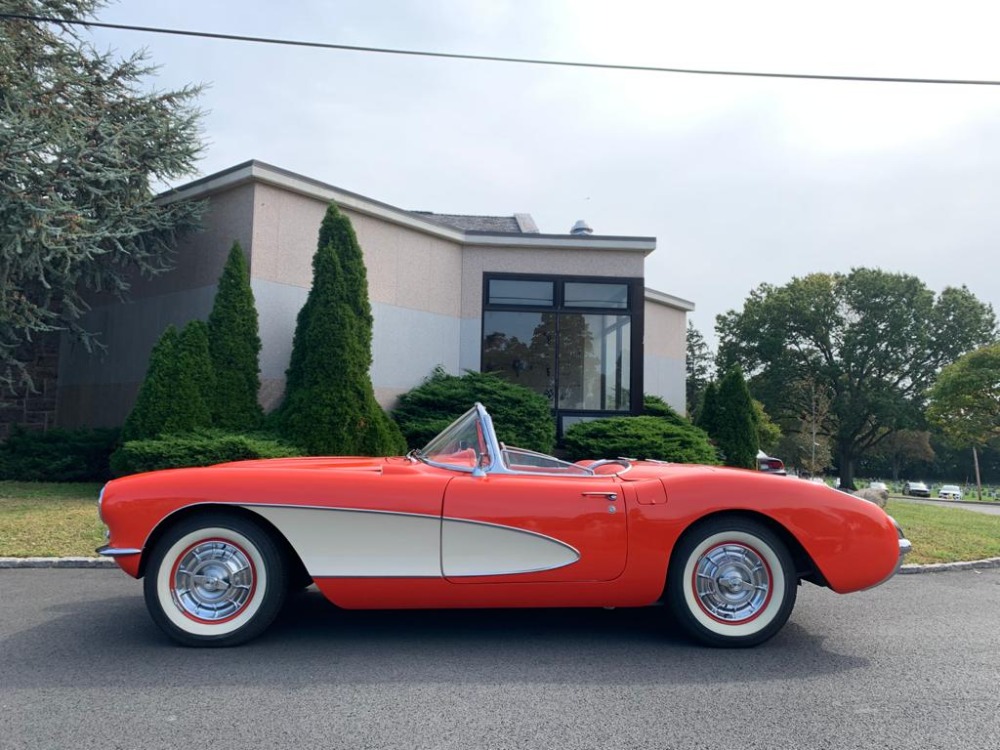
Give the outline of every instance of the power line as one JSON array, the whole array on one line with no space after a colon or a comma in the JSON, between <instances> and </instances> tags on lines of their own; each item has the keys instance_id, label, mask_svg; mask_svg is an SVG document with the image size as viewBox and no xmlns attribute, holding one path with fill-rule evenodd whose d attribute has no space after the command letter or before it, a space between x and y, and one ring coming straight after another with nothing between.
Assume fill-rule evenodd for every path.
<instances>
[{"instance_id":1,"label":"power line","mask_svg":"<svg viewBox=\"0 0 1000 750\"><path fill-rule=\"evenodd\" d=\"M996 86L1000 86L1000 80L891 77L881 76L860 76L681 68L525 58L440 52L350 45L219 33L78 20L10 13L0 13L0 19L6 19L79 26L116 30L252 43L382 54L529 65L624 71L720 76L882 83Z\"/></svg>"}]
</instances>

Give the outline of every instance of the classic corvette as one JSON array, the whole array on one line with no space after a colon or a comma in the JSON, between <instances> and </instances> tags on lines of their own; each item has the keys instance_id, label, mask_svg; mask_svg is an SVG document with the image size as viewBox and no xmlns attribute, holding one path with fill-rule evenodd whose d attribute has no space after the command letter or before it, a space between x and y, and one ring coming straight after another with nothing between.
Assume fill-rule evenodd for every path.
<instances>
[{"instance_id":1,"label":"classic corvette","mask_svg":"<svg viewBox=\"0 0 1000 750\"><path fill-rule=\"evenodd\" d=\"M189 646L230 646L258 636L273 621L289 591L313 583L330 601L343 608L630 607L666 603L684 632L712 646L752 646L771 638L789 618L801 580L846 593L877 586L895 574L910 546L896 522L872 503L823 486L751 471L617 458L572 463L499 443L488 412L478 403L422 449L398 458L308 458L257 460L141 474L111 481L102 491L98 510L108 529L108 545L99 548L131 576L144 579L144 594L151 617L172 639Z\"/></svg>"}]
</instances>

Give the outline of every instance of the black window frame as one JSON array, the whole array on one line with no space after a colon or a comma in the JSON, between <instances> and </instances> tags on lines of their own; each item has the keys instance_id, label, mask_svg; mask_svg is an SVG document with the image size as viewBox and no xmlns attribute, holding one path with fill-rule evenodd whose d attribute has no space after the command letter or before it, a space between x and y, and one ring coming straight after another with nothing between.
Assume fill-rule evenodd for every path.
<instances>
[{"instance_id":1,"label":"black window frame","mask_svg":"<svg viewBox=\"0 0 1000 750\"><path fill-rule=\"evenodd\" d=\"M480 318L479 353L479 369L483 372L484 358L485 317L488 311L568 314L618 315L630 317L629 410L559 409L559 346L555 356L555 391L552 410L556 420L558 437L563 434L562 417L598 418L641 414L643 410L644 316L644 278L638 277L600 276L488 272L482 276L482 308ZM518 305L490 303L490 280L542 281L554 283L553 305ZM568 283L594 283L625 284L627 288L627 305L623 308L573 306L565 307L564 284Z\"/></svg>"}]
</instances>

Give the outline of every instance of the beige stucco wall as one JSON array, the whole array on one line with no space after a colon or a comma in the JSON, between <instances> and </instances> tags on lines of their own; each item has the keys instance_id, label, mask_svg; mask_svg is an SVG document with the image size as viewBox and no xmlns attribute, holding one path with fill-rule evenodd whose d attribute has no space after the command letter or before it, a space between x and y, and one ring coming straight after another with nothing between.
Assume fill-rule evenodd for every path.
<instances>
[{"instance_id":1,"label":"beige stucco wall","mask_svg":"<svg viewBox=\"0 0 1000 750\"><path fill-rule=\"evenodd\" d=\"M350 219L364 256L374 320L372 381L381 404L392 406L399 394L420 383L438 364L455 373L459 367L459 317L461 305L462 249L459 244L341 206L340 210ZM312 282L312 260L327 201L264 184L256 184L254 196L254 222L251 276L261 322L261 400L266 409L277 405L281 397L297 313L305 301Z\"/></svg>"},{"instance_id":2,"label":"beige stucco wall","mask_svg":"<svg viewBox=\"0 0 1000 750\"><path fill-rule=\"evenodd\" d=\"M268 410L280 403L296 319L311 286L312 260L327 201L254 181L218 192L209 197L203 232L186 237L179 247L174 270L154 279L137 279L127 305L110 298L100 299L84 320L85 327L100 332L108 351L93 355L67 337L62 340L57 412L60 426L121 424L129 412L145 374L150 351L167 325L183 326L189 319L207 319L226 256L233 241L239 241L250 258L251 280L260 319L262 402ZM399 394L420 383L438 364L453 372L460 371L460 315L462 300L462 249L459 244L348 209L342 209L351 221L365 256L374 321L372 378L382 405L392 406Z\"/></svg>"},{"instance_id":3,"label":"beige stucco wall","mask_svg":"<svg viewBox=\"0 0 1000 750\"><path fill-rule=\"evenodd\" d=\"M186 238L179 247L176 269L156 279L137 281L129 304L99 298L83 323L100 333L109 350L93 357L65 336L61 346L57 421L64 426L121 424L130 410L146 369L150 350L167 325L183 326L188 320L208 317L224 261L234 240L239 241L250 257L251 281L260 317L262 402L268 410L280 402L296 319L311 285L311 264L327 200L255 180L231 186L211 194L202 233ZM364 253L374 320L372 381L380 403L391 408L399 395L421 382L437 364L454 373L480 367L483 274L510 273L642 278L645 253L593 247L519 247L463 243L438 230L422 231L412 217L399 218L377 206L370 212L363 200L340 208L350 218ZM646 301L646 388L683 409L685 312Z\"/></svg>"},{"instance_id":4,"label":"beige stucco wall","mask_svg":"<svg viewBox=\"0 0 1000 750\"><path fill-rule=\"evenodd\" d=\"M645 323L644 334L644 392L660 396L682 415L686 410L685 382L686 378L686 311L647 299L644 306Z\"/></svg>"},{"instance_id":5,"label":"beige stucco wall","mask_svg":"<svg viewBox=\"0 0 1000 750\"><path fill-rule=\"evenodd\" d=\"M352 224L363 252L368 277L370 301L404 308L455 316L459 315L462 262L461 247L456 243L429 235L345 208L340 208ZM311 261L316 248L318 232L328 204L324 201L263 184L255 186L252 276L256 279L306 288L310 288L312 274Z\"/></svg>"}]
</instances>

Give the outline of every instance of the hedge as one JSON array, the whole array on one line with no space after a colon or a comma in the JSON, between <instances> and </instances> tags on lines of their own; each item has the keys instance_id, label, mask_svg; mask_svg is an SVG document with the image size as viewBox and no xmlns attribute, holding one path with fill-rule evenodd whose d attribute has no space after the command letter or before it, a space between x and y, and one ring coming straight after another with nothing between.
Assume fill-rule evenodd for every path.
<instances>
[{"instance_id":1,"label":"hedge","mask_svg":"<svg viewBox=\"0 0 1000 750\"><path fill-rule=\"evenodd\" d=\"M213 465L226 462L252 459L289 457L301 455L296 449L269 436L248 434L228 433L217 430L204 430L195 432L127 442L111 456L111 472L116 476L163 469Z\"/></svg>"},{"instance_id":2,"label":"hedge","mask_svg":"<svg viewBox=\"0 0 1000 750\"><path fill-rule=\"evenodd\" d=\"M120 429L55 429L44 432L27 431L15 425L9 437L0 447L0 480L62 482L104 482L110 478L109 458L118 445Z\"/></svg>"},{"instance_id":3,"label":"hedge","mask_svg":"<svg viewBox=\"0 0 1000 750\"><path fill-rule=\"evenodd\" d=\"M660 417L649 416L607 418L573 424L563 435L563 444L569 459L573 461L590 458L630 457L640 459L654 459L682 463L719 464L716 453L704 431L690 425L681 425Z\"/></svg>"}]
</instances>

